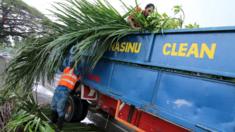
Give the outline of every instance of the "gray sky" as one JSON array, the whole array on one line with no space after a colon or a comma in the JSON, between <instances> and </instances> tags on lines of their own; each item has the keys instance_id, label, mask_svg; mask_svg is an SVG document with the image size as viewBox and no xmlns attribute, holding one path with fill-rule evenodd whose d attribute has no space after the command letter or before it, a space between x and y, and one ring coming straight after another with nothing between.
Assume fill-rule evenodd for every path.
<instances>
[{"instance_id":1,"label":"gray sky","mask_svg":"<svg viewBox=\"0 0 235 132\"><path fill-rule=\"evenodd\" d=\"M180 5L182 6L184 10L186 15L186 19L185 23L192 23L197 22L201 27L205 27L226 26L235 26L235 0L138 0L141 5L142 9L147 3L152 3L156 5L159 12L166 12L170 14L172 13L172 10L171 10L174 5ZM50 14L48 10L46 9L52 9L51 4L54 2L63 1L61 0L22 0L24 1L28 4L36 8L40 11L45 14ZM115 7L122 12L123 12L123 10L118 0L109 0L114 7ZM135 1L136 0L122 0L126 3L130 5L134 5Z\"/></svg>"}]
</instances>

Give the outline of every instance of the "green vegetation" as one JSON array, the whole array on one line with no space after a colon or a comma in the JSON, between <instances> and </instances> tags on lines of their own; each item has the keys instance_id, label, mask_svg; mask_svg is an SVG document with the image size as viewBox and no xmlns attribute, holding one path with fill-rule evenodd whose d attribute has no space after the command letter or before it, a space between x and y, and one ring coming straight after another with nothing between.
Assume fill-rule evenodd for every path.
<instances>
[{"instance_id":1,"label":"green vegetation","mask_svg":"<svg viewBox=\"0 0 235 132\"><path fill-rule=\"evenodd\" d=\"M21 40L26 38L33 34L37 35L36 36L44 34L44 32L48 32L49 31L44 24L45 21L50 21L50 20L37 10L35 8L31 7L25 3L21 0L1 0L0 3L0 43L5 45L4 46L12 47L17 44L22 41Z\"/></svg>"},{"instance_id":2,"label":"green vegetation","mask_svg":"<svg viewBox=\"0 0 235 132\"><path fill-rule=\"evenodd\" d=\"M185 25L185 27L190 29L195 28L199 28L199 25L196 23L192 24Z\"/></svg>"},{"instance_id":3,"label":"green vegetation","mask_svg":"<svg viewBox=\"0 0 235 132\"><path fill-rule=\"evenodd\" d=\"M184 13L180 6L173 7L175 15L180 15L177 18L155 12L145 19L142 13L134 12L135 7L127 6L122 2L128 11L126 14L122 15L106 0L96 0L92 3L85 0L69 0L65 3L57 3L54 7L58 10L53 14L57 17L58 21L54 23L47 21L46 25L50 30L50 32L45 33L41 36L33 36L29 39L25 40L21 48L19 48L18 53L11 61L7 69L6 85L4 87L4 98L10 98L19 102L15 104L14 115L6 126L6 130L11 131L11 130L22 129L26 131L38 131L43 132L47 130L51 131L52 129L46 122L47 118L43 113L40 107L33 101L32 94L32 88L35 82L42 81L42 82L49 81L49 82L53 80L55 74L65 58L68 54L69 49L73 47L75 54L72 59L75 61L75 66L80 63L85 55L87 56L86 61L91 71L110 45L112 43L127 35L137 32L162 32L166 29L177 29L182 28L184 19ZM132 29L126 19L130 14L134 15L137 22L141 23L141 29ZM14 98L12 98L11 93L14 93ZM22 106L18 104L23 104Z\"/></svg>"},{"instance_id":4,"label":"green vegetation","mask_svg":"<svg viewBox=\"0 0 235 132\"><path fill-rule=\"evenodd\" d=\"M21 9L25 9L24 10L29 12L31 14L36 17L45 17L43 18L48 19L43 15L45 14L43 14L36 9L28 5L24 2L21 0L3 0L4 2L4 4L12 5L16 5L17 7L17 8Z\"/></svg>"},{"instance_id":5,"label":"green vegetation","mask_svg":"<svg viewBox=\"0 0 235 132\"><path fill-rule=\"evenodd\" d=\"M75 61L75 66L81 62L83 56L89 54L87 59L90 69L92 69L102 56L109 46L112 43L129 34L136 32L143 32L147 31L156 32L162 31L165 29L174 29L182 27L183 19L181 18L172 18L165 14L154 13L145 19L142 14L136 14L136 20L143 25L141 29L132 29L126 21L126 17L133 13L134 7L124 6L130 11L126 14L122 15L107 1L95 0L97 1L91 3L85 0L70 0L66 3L59 3L54 7L58 10L54 14L58 17L58 22L47 26L54 30L52 34L44 34L44 36L40 38L36 38L28 39L20 50L18 55L12 60L7 70L8 74L7 80L7 84L8 89L13 89L17 87L25 89L31 89L33 82L41 80L45 81L54 79L54 75L68 53L69 49L73 46L75 54L72 59ZM181 13L182 9L177 5L174 9L175 14Z\"/></svg>"}]
</instances>

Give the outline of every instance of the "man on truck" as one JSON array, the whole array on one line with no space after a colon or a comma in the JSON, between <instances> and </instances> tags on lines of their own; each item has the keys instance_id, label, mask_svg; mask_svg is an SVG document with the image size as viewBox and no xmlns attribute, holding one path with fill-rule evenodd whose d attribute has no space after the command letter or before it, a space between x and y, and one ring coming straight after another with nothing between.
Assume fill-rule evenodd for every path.
<instances>
[{"instance_id":1,"label":"man on truck","mask_svg":"<svg viewBox=\"0 0 235 132\"><path fill-rule=\"evenodd\" d=\"M141 13L145 18L146 19L150 14L154 12L155 8L154 4L150 3L151 4L146 5L145 10L142 11L142 10L138 5L133 12L127 19L128 22L132 28L136 29L140 29L141 27L140 23L137 22L135 17L135 13Z\"/></svg>"},{"instance_id":2,"label":"man on truck","mask_svg":"<svg viewBox=\"0 0 235 132\"><path fill-rule=\"evenodd\" d=\"M58 129L56 130L58 131L62 130L64 121L65 112L65 108L69 95L73 90L77 81L79 81L80 77L79 76L80 72L76 69L78 68L73 68L73 63L67 62L70 60L65 60L65 61L63 65L69 64L69 66L63 67L64 69L60 79L54 93L51 104L52 113L51 114L51 123L52 123L56 124Z\"/></svg>"}]
</instances>

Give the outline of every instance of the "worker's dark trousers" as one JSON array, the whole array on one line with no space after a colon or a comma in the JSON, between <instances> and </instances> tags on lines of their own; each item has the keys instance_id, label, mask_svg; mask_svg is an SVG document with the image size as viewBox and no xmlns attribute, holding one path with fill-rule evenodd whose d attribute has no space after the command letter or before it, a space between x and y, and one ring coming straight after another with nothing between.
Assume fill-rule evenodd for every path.
<instances>
[{"instance_id":1,"label":"worker's dark trousers","mask_svg":"<svg viewBox=\"0 0 235 132\"><path fill-rule=\"evenodd\" d=\"M65 113L65 109L66 103L68 99L69 94L71 90L64 86L57 86L55 90L54 95L52 99L51 106L52 111L56 111L58 114L59 118L64 118Z\"/></svg>"}]
</instances>

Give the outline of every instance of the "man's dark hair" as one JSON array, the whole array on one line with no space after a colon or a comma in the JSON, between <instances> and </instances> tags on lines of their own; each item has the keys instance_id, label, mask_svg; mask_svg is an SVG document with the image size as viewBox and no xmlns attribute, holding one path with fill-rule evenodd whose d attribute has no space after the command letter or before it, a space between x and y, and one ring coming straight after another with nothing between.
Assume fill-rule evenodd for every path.
<instances>
[{"instance_id":1,"label":"man's dark hair","mask_svg":"<svg viewBox=\"0 0 235 132\"><path fill-rule=\"evenodd\" d=\"M155 9L155 5L151 3L149 4L147 4L145 8L146 9L152 7L154 8L152 9Z\"/></svg>"}]
</instances>

